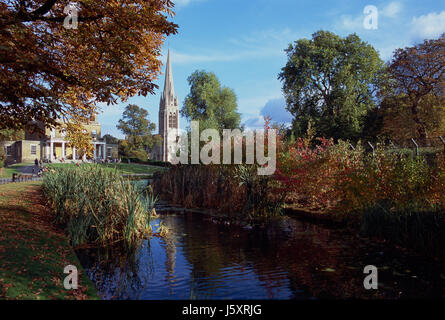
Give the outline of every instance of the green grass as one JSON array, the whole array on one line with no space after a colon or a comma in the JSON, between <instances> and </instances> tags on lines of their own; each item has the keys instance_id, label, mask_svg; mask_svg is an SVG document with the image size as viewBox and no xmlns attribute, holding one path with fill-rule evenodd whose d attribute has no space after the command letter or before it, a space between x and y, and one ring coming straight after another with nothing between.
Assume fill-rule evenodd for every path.
<instances>
[{"instance_id":1,"label":"green grass","mask_svg":"<svg viewBox=\"0 0 445 320\"><path fill-rule=\"evenodd\" d=\"M145 174L150 175L156 172L162 171L166 170L166 168L155 166L139 164L131 164L123 163L115 164L110 163L106 164L98 164L102 167L107 168L111 171L116 170L123 174ZM56 164L49 164L46 166L53 168L64 168L75 167L75 164L70 163L68 164L63 164L60 163ZM93 166L93 164L82 164L82 166Z\"/></svg>"},{"instance_id":2,"label":"green grass","mask_svg":"<svg viewBox=\"0 0 445 320\"><path fill-rule=\"evenodd\" d=\"M20 173L18 170L19 167L28 166L30 166L34 164L32 163L19 163L21 164L16 164L6 167L8 168L3 168L3 170L0 169L0 178L12 178L12 174L15 173Z\"/></svg>"},{"instance_id":3,"label":"green grass","mask_svg":"<svg viewBox=\"0 0 445 320\"><path fill-rule=\"evenodd\" d=\"M21 183L0 185L0 299L31 299L35 300L56 299L98 299L97 293L92 282L86 276L78 259L63 232L54 227L52 214L48 211L42 197L41 182ZM65 290L62 282L66 276L63 272L64 267L71 264L77 267L79 274L79 290Z\"/></svg>"}]
</instances>

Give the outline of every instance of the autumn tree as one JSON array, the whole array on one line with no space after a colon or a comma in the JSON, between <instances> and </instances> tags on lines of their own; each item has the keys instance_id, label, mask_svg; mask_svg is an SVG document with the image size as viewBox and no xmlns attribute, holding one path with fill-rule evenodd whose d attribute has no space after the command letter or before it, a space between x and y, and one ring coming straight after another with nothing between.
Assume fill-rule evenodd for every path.
<instances>
[{"instance_id":1,"label":"autumn tree","mask_svg":"<svg viewBox=\"0 0 445 320\"><path fill-rule=\"evenodd\" d=\"M214 73L203 71L196 71L187 78L190 88L190 92L185 99L184 105L181 110L181 114L189 120L195 120L200 122L200 130L207 128L214 128L221 132L224 129L232 129L240 127L240 115L237 110L236 96L233 90L226 87L222 87L218 79Z\"/></svg>"},{"instance_id":2,"label":"autumn tree","mask_svg":"<svg viewBox=\"0 0 445 320\"><path fill-rule=\"evenodd\" d=\"M23 140L25 137L24 131L23 130L3 129L1 130L0 131L0 141L8 141Z\"/></svg>"},{"instance_id":3,"label":"autumn tree","mask_svg":"<svg viewBox=\"0 0 445 320\"><path fill-rule=\"evenodd\" d=\"M376 108L378 103L376 95L379 85L384 79L384 64L376 50L370 45L363 41L354 33L344 38L333 33L325 31L318 31L309 39L301 39L292 44L285 50L288 60L277 78L283 82L283 90L287 104L287 110L294 116L293 129L297 136L302 136L307 131L308 125L312 123L317 135L339 139L358 140L363 133L364 123L368 113Z\"/></svg>"},{"instance_id":4,"label":"autumn tree","mask_svg":"<svg viewBox=\"0 0 445 320\"><path fill-rule=\"evenodd\" d=\"M444 117L445 93L445 33L440 38L433 40L426 40L422 43L414 46L396 50L392 61L389 70L394 81L394 90L387 99L387 108L389 112L396 110L398 117L403 123L399 124L398 128L408 127L413 128L413 135L421 141L425 141L428 137L430 132L442 127L443 128ZM405 116L405 120L403 121L400 116Z\"/></svg>"},{"instance_id":5,"label":"autumn tree","mask_svg":"<svg viewBox=\"0 0 445 320\"><path fill-rule=\"evenodd\" d=\"M123 118L118 123L117 127L126 136L125 140L121 142L121 148L122 152L125 156L138 158L143 161L148 160L148 155L147 151L151 149L155 143L155 139L153 133L157 126L148 119L149 114L148 111L134 104L130 104L126 108L123 114Z\"/></svg>"},{"instance_id":6,"label":"autumn tree","mask_svg":"<svg viewBox=\"0 0 445 320\"><path fill-rule=\"evenodd\" d=\"M92 135L83 127L82 123L74 122L67 122L65 125L66 135L64 140L69 141L70 146L75 147L79 151L79 155L83 156L84 155L88 157L93 157L94 153L94 148Z\"/></svg>"},{"instance_id":7,"label":"autumn tree","mask_svg":"<svg viewBox=\"0 0 445 320\"><path fill-rule=\"evenodd\" d=\"M59 119L73 119L79 123L88 118L97 111L98 103L114 104L137 94L153 94L157 86L153 82L160 73L161 63L159 59L163 42L166 36L176 33L177 25L167 20L175 14L172 10L174 4L169 0L135 0L131 1L89 0L77 0L75 7L71 6L71 14L77 11L78 21L77 29L69 27L74 25L68 20L68 29L63 25L69 13L66 9L70 1L45 0L23 1L2 1L0 6L0 128L21 129L32 120L41 121L48 126L56 126Z\"/></svg>"}]
</instances>

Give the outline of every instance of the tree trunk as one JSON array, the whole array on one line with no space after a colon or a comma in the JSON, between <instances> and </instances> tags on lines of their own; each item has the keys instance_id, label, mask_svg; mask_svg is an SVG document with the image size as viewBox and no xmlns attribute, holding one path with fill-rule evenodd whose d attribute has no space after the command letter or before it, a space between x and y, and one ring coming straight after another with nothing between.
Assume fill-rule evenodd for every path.
<instances>
[{"instance_id":1,"label":"tree trunk","mask_svg":"<svg viewBox=\"0 0 445 320\"><path fill-rule=\"evenodd\" d=\"M419 114L418 102L417 101L413 103L411 111L412 111L413 119L416 124L416 130L418 134L418 139L424 146L428 137L427 131L424 123L421 118Z\"/></svg>"}]
</instances>

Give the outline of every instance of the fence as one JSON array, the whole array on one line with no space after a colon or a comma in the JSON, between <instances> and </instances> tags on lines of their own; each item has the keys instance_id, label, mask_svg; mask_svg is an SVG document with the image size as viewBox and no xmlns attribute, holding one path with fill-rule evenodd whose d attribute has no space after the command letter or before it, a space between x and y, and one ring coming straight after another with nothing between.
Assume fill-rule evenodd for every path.
<instances>
[{"instance_id":1,"label":"fence","mask_svg":"<svg viewBox=\"0 0 445 320\"><path fill-rule=\"evenodd\" d=\"M13 183L23 182L34 181L41 181L42 179L42 177L37 176L33 176L31 177L25 177L7 178L0 178L0 185L4 184Z\"/></svg>"},{"instance_id":2,"label":"fence","mask_svg":"<svg viewBox=\"0 0 445 320\"><path fill-rule=\"evenodd\" d=\"M433 155L441 152L445 152L445 137L441 136L437 137L429 138L421 140L412 138L403 139L399 140L387 140L384 145L386 149L391 152L397 152L415 155ZM370 152L374 153L377 145L368 141L364 145L366 149ZM351 143L351 148L355 149L355 148Z\"/></svg>"}]
</instances>

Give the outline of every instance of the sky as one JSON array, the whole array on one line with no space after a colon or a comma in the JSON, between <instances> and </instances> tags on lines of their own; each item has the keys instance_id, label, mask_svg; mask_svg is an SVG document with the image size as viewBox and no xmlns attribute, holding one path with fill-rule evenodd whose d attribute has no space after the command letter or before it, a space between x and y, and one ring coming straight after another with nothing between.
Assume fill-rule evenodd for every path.
<instances>
[{"instance_id":1,"label":"sky","mask_svg":"<svg viewBox=\"0 0 445 320\"><path fill-rule=\"evenodd\" d=\"M445 0L404 0L396 1L368 0L364 1L330 0L174 0L176 16L170 20L179 25L178 33L167 38L163 47L161 60L164 64L170 47L175 90L181 108L190 88L186 79L197 69L215 73L223 86L233 89L237 97L238 110L246 127L254 129L263 126L265 116L269 115L274 122L289 123L293 117L285 110L285 103L282 92L282 83L276 78L288 60L284 51L289 44L302 38L311 38L312 34L320 30L327 30L343 36L354 33L376 48L384 61L390 60L395 49L414 45L426 39L436 38L445 31ZM126 105L132 103L144 108L149 112L149 119L157 125L158 119L159 102L163 87L164 75L154 82L160 86L155 95L134 97L123 103L112 106L104 106L98 118L102 125L102 134L111 134L116 137L123 138L116 125L121 117ZM376 6L378 14L377 29L364 28L364 21L368 12L363 12L368 5ZM185 129L188 124L186 119L180 118L180 128Z\"/></svg>"}]
</instances>

